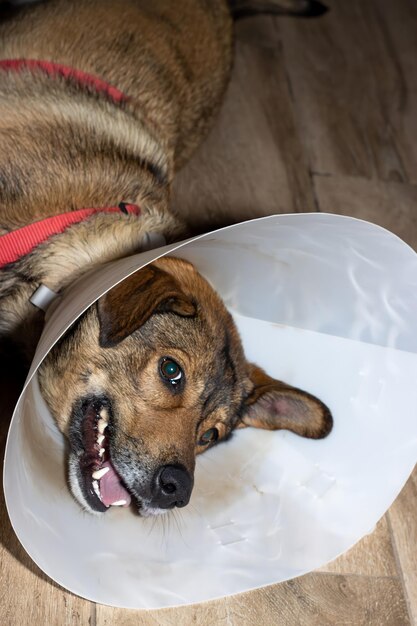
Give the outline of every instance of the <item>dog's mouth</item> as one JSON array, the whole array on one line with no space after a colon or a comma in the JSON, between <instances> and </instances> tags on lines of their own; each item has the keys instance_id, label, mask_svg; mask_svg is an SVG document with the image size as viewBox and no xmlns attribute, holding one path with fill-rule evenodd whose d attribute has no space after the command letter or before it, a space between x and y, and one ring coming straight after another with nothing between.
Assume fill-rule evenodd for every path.
<instances>
[{"instance_id":1,"label":"dog's mouth","mask_svg":"<svg viewBox=\"0 0 417 626\"><path fill-rule=\"evenodd\" d=\"M88 505L96 512L105 512L110 506L119 506L126 507L130 505L131 498L113 464L110 457L108 429L109 423L109 410L104 406L96 402L84 404L83 417L81 424L81 434L83 451L78 457L80 482L80 486Z\"/></svg>"}]
</instances>

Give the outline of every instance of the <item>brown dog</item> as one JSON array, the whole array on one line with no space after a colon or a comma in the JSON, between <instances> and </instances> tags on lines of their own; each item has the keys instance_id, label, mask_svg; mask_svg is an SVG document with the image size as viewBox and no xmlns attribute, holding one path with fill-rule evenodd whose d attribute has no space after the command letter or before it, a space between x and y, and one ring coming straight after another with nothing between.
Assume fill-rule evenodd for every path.
<instances>
[{"instance_id":1,"label":"brown dog","mask_svg":"<svg viewBox=\"0 0 417 626\"><path fill-rule=\"evenodd\" d=\"M101 210L39 242L30 250L6 263L0 270L0 334L16 339L31 355L42 327L44 314L29 301L41 284L58 293L93 266L139 251L148 233L159 233L169 242L185 235L186 229L168 209L171 179L205 135L220 105L230 71L232 47L232 18L226 0L152 0L49 0L11 13L0 24L0 235L8 235L28 224L88 207L109 207L122 201L140 206L141 215ZM70 438L71 485L75 496L91 511L104 511L110 504L127 503L133 494L145 515L187 504L192 488L195 454L227 436L233 428L249 424L269 428L287 428L304 436L323 437L330 431L332 422L328 409L316 398L276 381L245 361L237 332L221 301L191 265L177 259L161 259L122 283L90 309L50 354L40 372L41 389L61 430ZM321 5L303 0L260 3L256 10L292 11L317 12ZM255 11L246 0L231 2L236 13L245 14Z\"/></svg>"},{"instance_id":2,"label":"brown dog","mask_svg":"<svg viewBox=\"0 0 417 626\"><path fill-rule=\"evenodd\" d=\"M333 423L328 408L313 396L268 377L263 371L245 360L239 337L231 317L216 293L188 262L172 258L162 258L128 278L101 298L50 353L40 371L40 383L43 394L60 428L70 440L70 479L73 493L88 510L100 512L113 504L129 504L132 494L139 505L142 515L154 515L173 507L187 504L192 490L195 455L229 436L233 429L246 426L274 429L285 428L305 437L320 438L328 434Z\"/></svg>"}]
</instances>

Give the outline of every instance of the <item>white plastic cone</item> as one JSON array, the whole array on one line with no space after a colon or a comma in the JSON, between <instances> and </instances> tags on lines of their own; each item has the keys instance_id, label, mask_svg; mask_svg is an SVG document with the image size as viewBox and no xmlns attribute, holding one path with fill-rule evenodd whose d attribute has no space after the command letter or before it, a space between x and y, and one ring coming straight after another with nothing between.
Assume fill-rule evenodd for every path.
<instances>
[{"instance_id":1,"label":"white plastic cone","mask_svg":"<svg viewBox=\"0 0 417 626\"><path fill-rule=\"evenodd\" d=\"M259 219L230 227L188 241L138 255L108 265L74 285L50 315L11 424L6 451L4 481L7 505L14 530L28 553L50 577L73 592L95 602L129 608L154 608L198 602L258 587L301 575L335 558L372 529L402 488L417 458L417 255L400 239L380 227L351 218L321 214L291 214ZM190 504L168 520L143 520L126 509L110 510L100 518L82 512L68 490L65 472L65 445L39 393L36 372L41 361L68 326L98 297L132 272L165 253L190 260L220 293L239 326L247 357L262 366L270 374L314 394L329 406L336 422L330 437L319 441L303 439L291 433L247 429L198 458L193 495Z\"/></svg>"}]
</instances>

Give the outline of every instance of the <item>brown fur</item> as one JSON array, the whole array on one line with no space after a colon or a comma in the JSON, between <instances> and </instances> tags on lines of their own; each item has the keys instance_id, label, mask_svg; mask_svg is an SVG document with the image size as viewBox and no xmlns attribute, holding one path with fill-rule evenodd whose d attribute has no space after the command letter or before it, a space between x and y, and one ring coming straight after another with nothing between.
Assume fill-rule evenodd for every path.
<instances>
[{"instance_id":1,"label":"brown fur","mask_svg":"<svg viewBox=\"0 0 417 626\"><path fill-rule=\"evenodd\" d=\"M130 97L127 103L117 105L104 96L64 79L50 77L39 71L0 73L0 235L47 216L88 206L111 206L123 200L141 205L142 216L99 214L56 235L24 257L0 271L0 334L17 338L30 356L43 325L43 313L30 304L29 298L41 283L58 292L96 265L139 251L146 232L157 232L171 242L187 234L182 223L168 211L172 177L204 137L219 108L230 72L232 48L232 20L225 0L50 0L24 9L0 24L0 57L51 60L103 78ZM81 486L80 467L87 421L102 407L109 414L108 443L112 463L144 514L155 514L155 477L160 467L180 467L188 475L188 498L197 454L211 446L200 438L216 429L219 441L228 437L234 428L249 425L270 429L283 428L314 438L325 436L333 423L328 409L316 398L268 377L262 370L246 362L236 327L219 297L188 262L164 257L121 283L89 310L49 354L40 371L41 390L61 431L70 439L70 479L75 496L91 511ZM181 384L175 387L161 375L161 362L167 356L182 367ZM248 11L247 1L233 3L242 14ZM306 6L306 0L290 0L291 6ZM96 421L87 435L95 441Z\"/></svg>"},{"instance_id":2,"label":"brown fur","mask_svg":"<svg viewBox=\"0 0 417 626\"><path fill-rule=\"evenodd\" d=\"M120 106L67 81L49 77L41 72L0 72L0 235L39 218L82 207L115 205L122 200L139 204L150 217L146 224L133 219L103 215L89 220L88 253L83 251L84 225L75 226L55 238L53 248L49 245L39 247L28 257L3 271L0 283L0 331L24 339L24 331L36 320L37 328L27 334L26 350L31 353L42 323L42 314L34 311L27 298L42 281L53 289L62 289L80 273L103 261L118 258L138 250L144 233L149 228L165 235L168 240L178 239L184 228L169 212L169 188L174 174L204 137L220 105L230 70L232 43L232 22L225 0L181 0L181 4L162 0L51 0L25 8L15 19L0 24L0 58L31 58L55 61L103 78L127 94L130 102ZM65 269L55 266L55 256L65 257ZM77 253L67 255L72 248L83 256L82 268Z\"/></svg>"}]
</instances>

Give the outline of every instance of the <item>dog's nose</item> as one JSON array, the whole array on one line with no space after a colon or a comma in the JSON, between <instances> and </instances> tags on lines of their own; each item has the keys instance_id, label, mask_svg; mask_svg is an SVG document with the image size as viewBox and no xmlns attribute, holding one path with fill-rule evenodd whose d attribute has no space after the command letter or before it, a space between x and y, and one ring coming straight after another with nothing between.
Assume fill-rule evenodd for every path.
<instances>
[{"instance_id":1,"label":"dog's nose","mask_svg":"<svg viewBox=\"0 0 417 626\"><path fill-rule=\"evenodd\" d=\"M163 509L167 509L175 507L184 507L189 501L193 485L193 481L187 470L183 466L165 465L157 471L154 486L152 501L153 505Z\"/></svg>"}]
</instances>

